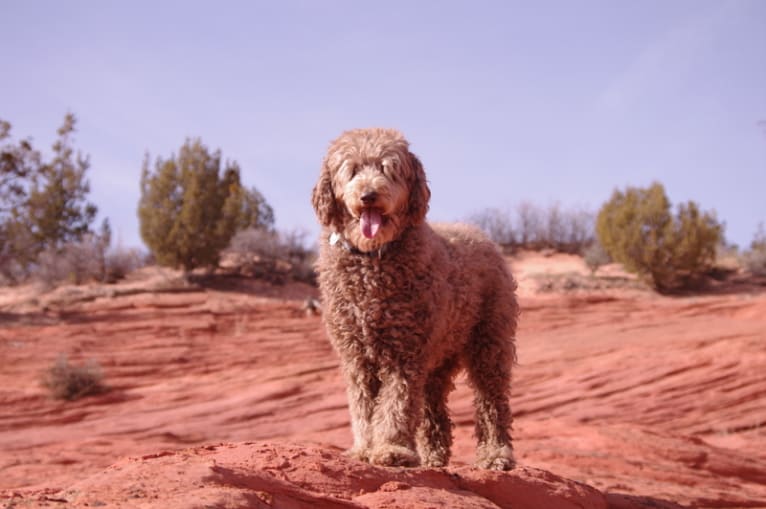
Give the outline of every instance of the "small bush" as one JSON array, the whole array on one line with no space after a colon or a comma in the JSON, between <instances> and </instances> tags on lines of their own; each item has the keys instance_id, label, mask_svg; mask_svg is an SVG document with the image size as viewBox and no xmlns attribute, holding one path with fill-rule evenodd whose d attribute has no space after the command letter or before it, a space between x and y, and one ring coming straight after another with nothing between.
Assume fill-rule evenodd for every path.
<instances>
[{"instance_id":1,"label":"small bush","mask_svg":"<svg viewBox=\"0 0 766 509\"><path fill-rule=\"evenodd\" d=\"M103 280L105 275L105 256L107 244L101 237L91 234L86 234L78 241L73 241L56 248L50 247L40 253L34 269L34 276L44 283L51 286L63 282L67 282L79 285L85 282L94 280L99 281Z\"/></svg>"},{"instance_id":2,"label":"small bush","mask_svg":"<svg viewBox=\"0 0 766 509\"><path fill-rule=\"evenodd\" d=\"M58 254L56 250L51 249L41 252L33 269L33 277L46 285L50 287L54 286L62 281L67 280L69 271L65 259Z\"/></svg>"},{"instance_id":3,"label":"small bush","mask_svg":"<svg viewBox=\"0 0 766 509\"><path fill-rule=\"evenodd\" d=\"M753 275L762 276L766 276L766 249L753 249L743 254L742 260L745 269Z\"/></svg>"},{"instance_id":4,"label":"small bush","mask_svg":"<svg viewBox=\"0 0 766 509\"><path fill-rule=\"evenodd\" d=\"M31 267L30 259L35 251L35 240L28 227L19 221L8 221L0 224L0 285L15 285L23 282L29 278Z\"/></svg>"},{"instance_id":5,"label":"small bush","mask_svg":"<svg viewBox=\"0 0 766 509\"><path fill-rule=\"evenodd\" d=\"M54 286L61 283L70 283L78 285L86 282L93 281L112 283L124 278L127 274L145 265L145 256L138 250L119 247L109 248L109 241L107 237L91 234L85 234L80 240L69 242L56 248L50 247L41 252L36 262L32 268L31 276L49 286Z\"/></svg>"},{"instance_id":6,"label":"small bush","mask_svg":"<svg viewBox=\"0 0 766 509\"><path fill-rule=\"evenodd\" d=\"M586 264L591 271L591 274L595 274L598 268L611 262L612 260L601 245L599 242L593 242L588 247L583 250L583 258Z\"/></svg>"},{"instance_id":7,"label":"small bush","mask_svg":"<svg viewBox=\"0 0 766 509\"><path fill-rule=\"evenodd\" d=\"M105 272L103 276L104 282L112 283L123 279L132 272L146 265L146 256L140 250L117 247L107 252L105 256Z\"/></svg>"},{"instance_id":8,"label":"small bush","mask_svg":"<svg viewBox=\"0 0 766 509\"><path fill-rule=\"evenodd\" d=\"M766 229L763 223L760 223L752 242L749 250L742 255L742 260L744 268L749 272L758 276L766 276Z\"/></svg>"},{"instance_id":9,"label":"small bush","mask_svg":"<svg viewBox=\"0 0 766 509\"><path fill-rule=\"evenodd\" d=\"M227 250L229 252L251 256L257 256L261 258L284 258L287 254L287 250L282 243L278 233L274 231L256 228L249 228L236 233L232 239Z\"/></svg>"},{"instance_id":10,"label":"small bush","mask_svg":"<svg viewBox=\"0 0 766 509\"><path fill-rule=\"evenodd\" d=\"M66 356L61 355L50 368L44 373L42 383L51 393L54 398L72 401L83 397L102 393L108 390L103 383L103 376L100 366L93 360L78 366L70 364Z\"/></svg>"},{"instance_id":11,"label":"small bush","mask_svg":"<svg viewBox=\"0 0 766 509\"><path fill-rule=\"evenodd\" d=\"M712 267L716 254L716 248L723 238L723 227L716 219L713 213L701 212L697 204L691 201L680 205L675 216L671 214L669 201L661 184L655 183L648 188L628 188L625 192L615 191L612 197L600 210L597 220L597 232L599 241L611 257L624 265L627 270L638 274L659 291L666 291L689 286Z\"/></svg>"},{"instance_id":12,"label":"small bush","mask_svg":"<svg viewBox=\"0 0 766 509\"><path fill-rule=\"evenodd\" d=\"M236 257L240 270L244 274L278 283L284 283L286 279L306 282L311 284L315 284L315 274L313 264L316 254L314 250L306 246L307 233L302 231L280 232L258 228L250 228L239 232L235 235L225 253Z\"/></svg>"}]
</instances>

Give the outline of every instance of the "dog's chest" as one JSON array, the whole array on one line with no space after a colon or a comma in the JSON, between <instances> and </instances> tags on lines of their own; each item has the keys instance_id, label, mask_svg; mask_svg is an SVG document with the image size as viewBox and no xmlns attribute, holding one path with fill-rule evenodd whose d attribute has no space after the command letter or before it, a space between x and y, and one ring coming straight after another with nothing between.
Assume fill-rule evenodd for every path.
<instances>
[{"instance_id":1,"label":"dog's chest","mask_svg":"<svg viewBox=\"0 0 766 509\"><path fill-rule=\"evenodd\" d=\"M430 334L434 310L434 285L433 277L428 270L418 270L407 264L393 263L389 260L371 259L360 256L358 260L341 260L342 266L336 267L341 272L331 271L336 274L343 274L340 278L320 274L320 283L325 298L332 308L327 318L336 341L380 347L392 343L410 342L419 337L424 338Z\"/></svg>"}]
</instances>

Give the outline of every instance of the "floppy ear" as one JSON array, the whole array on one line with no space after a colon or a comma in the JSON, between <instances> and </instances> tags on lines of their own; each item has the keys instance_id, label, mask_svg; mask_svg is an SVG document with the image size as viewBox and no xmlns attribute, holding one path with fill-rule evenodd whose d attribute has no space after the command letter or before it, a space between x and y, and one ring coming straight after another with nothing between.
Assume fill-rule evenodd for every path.
<instances>
[{"instance_id":1,"label":"floppy ear","mask_svg":"<svg viewBox=\"0 0 766 509\"><path fill-rule=\"evenodd\" d=\"M339 220L340 216L340 211L334 194L329 171L325 162L323 165L319 179L314 188L312 194L312 204L319 220L323 226L328 227Z\"/></svg>"},{"instance_id":2,"label":"floppy ear","mask_svg":"<svg viewBox=\"0 0 766 509\"><path fill-rule=\"evenodd\" d=\"M419 224L423 222L429 207L429 202L431 194L422 165L418 158L414 154L409 153L410 164L412 169L413 179L411 183L409 201L408 216L413 224Z\"/></svg>"}]
</instances>

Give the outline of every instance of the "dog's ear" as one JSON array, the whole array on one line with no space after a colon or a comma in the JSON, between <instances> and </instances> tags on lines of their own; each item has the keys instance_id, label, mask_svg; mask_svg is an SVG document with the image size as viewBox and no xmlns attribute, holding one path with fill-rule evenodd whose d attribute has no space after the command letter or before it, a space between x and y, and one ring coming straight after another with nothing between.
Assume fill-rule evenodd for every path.
<instances>
[{"instance_id":1,"label":"dog's ear","mask_svg":"<svg viewBox=\"0 0 766 509\"><path fill-rule=\"evenodd\" d=\"M409 201L408 216L413 224L419 224L423 222L429 207L429 202L431 193L427 183L423 167L419 159L413 154L409 152L409 162L411 166L413 178L411 183Z\"/></svg>"},{"instance_id":2,"label":"dog's ear","mask_svg":"<svg viewBox=\"0 0 766 509\"><path fill-rule=\"evenodd\" d=\"M326 161L323 165L319 179L312 192L312 204L319 220L323 226L328 227L338 221L340 217L340 211L333 190L332 181Z\"/></svg>"}]
</instances>

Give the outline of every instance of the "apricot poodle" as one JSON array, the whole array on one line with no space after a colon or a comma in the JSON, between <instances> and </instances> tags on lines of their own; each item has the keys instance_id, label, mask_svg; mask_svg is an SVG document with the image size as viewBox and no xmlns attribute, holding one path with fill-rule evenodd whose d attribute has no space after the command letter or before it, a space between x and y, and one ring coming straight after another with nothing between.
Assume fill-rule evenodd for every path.
<instances>
[{"instance_id":1,"label":"apricot poodle","mask_svg":"<svg viewBox=\"0 0 766 509\"><path fill-rule=\"evenodd\" d=\"M350 454L358 459L385 466L445 466L449 460L453 429L446 405L456 372L464 368L475 392L477 463L482 468L506 470L514 467L510 432L511 416L509 397L518 309L515 282L496 246L478 230L463 224L430 226L425 222L430 193L422 166L399 131L388 129L358 129L345 132L331 144L311 199L322 228L317 266L326 326L331 341L340 357L347 386L354 441Z\"/></svg>"}]
</instances>

